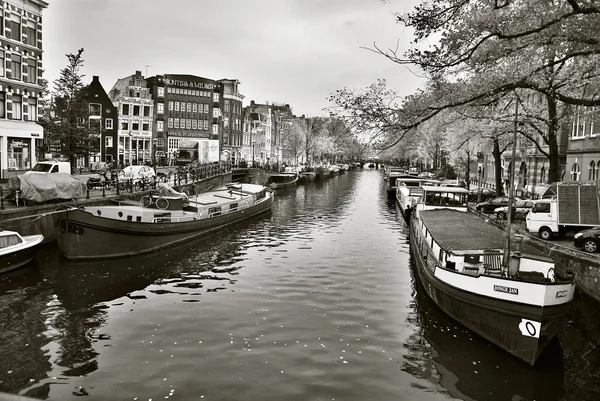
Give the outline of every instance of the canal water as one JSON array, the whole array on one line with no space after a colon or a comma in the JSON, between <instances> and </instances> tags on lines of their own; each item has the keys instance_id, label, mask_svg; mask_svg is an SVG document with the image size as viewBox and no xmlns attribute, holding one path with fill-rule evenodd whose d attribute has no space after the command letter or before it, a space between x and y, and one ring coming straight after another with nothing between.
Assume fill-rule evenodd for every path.
<instances>
[{"instance_id":1,"label":"canal water","mask_svg":"<svg viewBox=\"0 0 600 401\"><path fill-rule=\"evenodd\" d=\"M422 292L412 273L406 229L393 203L387 202L381 170L367 169L349 172L320 183L302 185L276 197L272 214L249 221L205 239L149 257L98 263L71 263L61 260L54 246L42 248L34 265L0 277L0 391L51 400L85 399L94 400L346 400L600 400L600 351L590 339L595 330L578 328L576 322L567 325L533 369L470 333L440 312ZM600 316L586 307L578 313L593 326Z\"/></svg>"}]
</instances>

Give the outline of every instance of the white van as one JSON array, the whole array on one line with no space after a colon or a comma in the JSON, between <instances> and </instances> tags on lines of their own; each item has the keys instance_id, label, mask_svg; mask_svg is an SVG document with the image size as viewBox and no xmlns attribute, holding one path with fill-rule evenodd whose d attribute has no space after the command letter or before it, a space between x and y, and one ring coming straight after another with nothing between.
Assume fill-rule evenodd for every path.
<instances>
[{"instance_id":1,"label":"white van","mask_svg":"<svg viewBox=\"0 0 600 401\"><path fill-rule=\"evenodd\" d=\"M40 173L44 174L49 173L66 173L71 175L71 167L69 162L49 161L41 161L36 164L33 168L24 174Z\"/></svg>"}]
</instances>

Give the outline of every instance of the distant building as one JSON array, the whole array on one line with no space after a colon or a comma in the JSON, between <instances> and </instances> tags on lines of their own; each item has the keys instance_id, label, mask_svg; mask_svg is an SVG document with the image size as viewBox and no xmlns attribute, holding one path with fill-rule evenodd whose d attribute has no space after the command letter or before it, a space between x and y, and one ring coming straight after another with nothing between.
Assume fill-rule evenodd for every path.
<instances>
[{"instance_id":1,"label":"distant building","mask_svg":"<svg viewBox=\"0 0 600 401\"><path fill-rule=\"evenodd\" d=\"M156 138L153 134L155 121L155 103L145 80L140 71L136 71L134 74L117 80L109 93L111 100L118 110L118 141L116 141L118 152L118 162L122 165L134 165L151 163L155 162L155 152L153 138ZM164 110L164 103L160 102L161 106Z\"/></svg>"},{"instance_id":2,"label":"distant building","mask_svg":"<svg viewBox=\"0 0 600 401\"><path fill-rule=\"evenodd\" d=\"M242 104L244 96L239 93L239 88L240 82L236 79L222 79L217 81L221 87L222 130L221 145L221 160L230 161L234 164L238 164L243 157L242 150L243 141L242 112Z\"/></svg>"},{"instance_id":3,"label":"distant building","mask_svg":"<svg viewBox=\"0 0 600 401\"><path fill-rule=\"evenodd\" d=\"M222 117L221 112L222 84L217 81L192 75L165 74L147 78L146 82L154 103L154 120L153 135L156 140L156 146L155 153L159 164L173 164L180 140L207 139L221 139L221 133Z\"/></svg>"},{"instance_id":4,"label":"distant building","mask_svg":"<svg viewBox=\"0 0 600 401\"><path fill-rule=\"evenodd\" d=\"M0 178L8 178L32 167L42 155L36 149L42 149L43 129L37 124L42 87L39 81L42 77L42 10L48 7L48 2L40 0L31 0L27 1L0 1L0 41L2 45L0 50Z\"/></svg>"},{"instance_id":5,"label":"distant building","mask_svg":"<svg viewBox=\"0 0 600 401\"><path fill-rule=\"evenodd\" d=\"M87 87L87 99L89 103L89 127L98 128L99 153L90 155L88 162L90 165L94 163L101 162L110 163L117 160L118 151L117 148L118 130L117 126L118 120L118 114L117 109L113 104L100 82L98 76L93 76L92 82Z\"/></svg>"}]
</instances>

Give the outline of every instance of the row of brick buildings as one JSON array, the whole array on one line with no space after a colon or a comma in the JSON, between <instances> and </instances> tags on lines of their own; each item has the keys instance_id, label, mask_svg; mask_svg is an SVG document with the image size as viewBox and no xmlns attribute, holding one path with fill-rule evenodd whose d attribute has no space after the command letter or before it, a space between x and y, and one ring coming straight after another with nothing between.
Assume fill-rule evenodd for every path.
<instances>
[{"instance_id":1,"label":"row of brick buildings","mask_svg":"<svg viewBox=\"0 0 600 401\"><path fill-rule=\"evenodd\" d=\"M171 164L179 141L186 139L219 139L220 159L235 162L256 160L260 164L283 162L289 157L283 135L287 120L294 118L289 106L251 103L243 107L244 96L239 92L240 82L236 79L211 79L194 75L166 74L145 78L139 70L131 75L118 80L107 93L98 76L94 76L88 87L89 123L100 128L100 152L78 162L83 168L95 162L118 162L123 165L146 163ZM0 178L4 179L29 169L40 159L59 156L44 141L44 131L37 121L42 108L42 12L49 4L42 0L29 0L25 2L0 1Z\"/></svg>"}]
</instances>

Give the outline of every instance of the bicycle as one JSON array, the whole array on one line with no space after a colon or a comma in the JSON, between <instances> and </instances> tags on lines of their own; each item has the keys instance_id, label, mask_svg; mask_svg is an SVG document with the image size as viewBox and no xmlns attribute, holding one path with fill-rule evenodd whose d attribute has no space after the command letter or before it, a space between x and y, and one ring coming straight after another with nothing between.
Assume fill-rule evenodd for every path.
<instances>
[{"instance_id":1,"label":"bicycle","mask_svg":"<svg viewBox=\"0 0 600 401\"><path fill-rule=\"evenodd\" d=\"M140 200L140 205L145 208L149 208L154 205L157 209L164 210L168 209L170 204L168 200L162 196L158 195L144 195Z\"/></svg>"}]
</instances>

